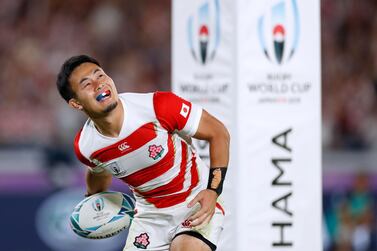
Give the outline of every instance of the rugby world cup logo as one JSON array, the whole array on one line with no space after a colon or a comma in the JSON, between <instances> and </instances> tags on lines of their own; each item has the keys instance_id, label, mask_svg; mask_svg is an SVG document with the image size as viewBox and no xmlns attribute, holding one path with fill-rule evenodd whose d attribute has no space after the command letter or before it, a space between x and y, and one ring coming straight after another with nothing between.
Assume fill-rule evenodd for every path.
<instances>
[{"instance_id":1,"label":"rugby world cup logo","mask_svg":"<svg viewBox=\"0 0 377 251\"><path fill-rule=\"evenodd\" d=\"M278 64L282 64L289 61L295 53L297 49L300 32L299 12L298 12L297 0L279 0L271 8L258 19L258 35L260 44L267 59Z\"/></svg>"},{"instance_id":2,"label":"rugby world cup logo","mask_svg":"<svg viewBox=\"0 0 377 251\"><path fill-rule=\"evenodd\" d=\"M102 210L104 207L104 202L103 198L97 198L92 204L93 209L98 212Z\"/></svg>"},{"instance_id":3,"label":"rugby world cup logo","mask_svg":"<svg viewBox=\"0 0 377 251\"><path fill-rule=\"evenodd\" d=\"M116 164L118 163L112 163L114 164L110 165L110 169L116 174L119 174L120 173L120 169L118 165Z\"/></svg>"},{"instance_id":4,"label":"rugby world cup logo","mask_svg":"<svg viewBox=\"0 0 377 251\"><path fill-rule=\"evenodd\" d=\"M220 9L219 0L206 0L200 5L195 13L189 16L187 23L187 33L188 45L193 58L198 62L204 65L211 61L215 58L216 52L219 46L220 40Z\"/></svg>"}]
</instances>

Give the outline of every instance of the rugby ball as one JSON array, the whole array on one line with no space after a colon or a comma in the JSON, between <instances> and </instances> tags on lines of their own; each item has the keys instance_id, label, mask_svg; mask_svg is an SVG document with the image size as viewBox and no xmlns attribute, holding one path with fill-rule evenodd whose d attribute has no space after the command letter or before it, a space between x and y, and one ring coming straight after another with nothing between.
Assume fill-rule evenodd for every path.
<instances>
[{"instance_id":1,"label":"rugby ball","mask_svg":"<svg viewBox=\"0 0 377 251\"><path fill-rule=\"evenodd\" d=\"M101 239L113 236L119 233L130 226L134 215L134 199L128 195L120 192L115 192L109 191L95 194L82 200L74 209L70 217L70 224L73 231L80 236L91 239Z\"/></svg>"}]
</instances>

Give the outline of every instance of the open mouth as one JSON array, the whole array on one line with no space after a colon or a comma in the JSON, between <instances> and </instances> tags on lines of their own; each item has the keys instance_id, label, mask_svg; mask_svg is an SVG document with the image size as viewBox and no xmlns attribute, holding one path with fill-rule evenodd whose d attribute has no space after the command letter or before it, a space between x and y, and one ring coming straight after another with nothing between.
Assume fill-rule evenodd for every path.
<instances>
[{"instance_id":1,"label":"open mouth","mask_svg":"<svg viewBox=\"0 0 377 251\"><path fill-rule=\"evenodd\" d=\"M111 96L111 91L109 90L107 90L99 94L96 98L97 101L100 102L104 101L105 100Z\"/></svg>"}]
</instances>

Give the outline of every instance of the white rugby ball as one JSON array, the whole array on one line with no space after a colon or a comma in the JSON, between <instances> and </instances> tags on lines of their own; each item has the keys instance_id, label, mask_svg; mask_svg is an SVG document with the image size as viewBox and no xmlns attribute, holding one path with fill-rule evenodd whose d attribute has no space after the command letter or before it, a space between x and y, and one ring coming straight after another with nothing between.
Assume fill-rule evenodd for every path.
<instances>
[{"instance_id":1,"label":"white rugby ball","mask_svg":"<svg viewBox=\"0 0 377 251\"><path fill-rule=\"evenodd\" d=\"M134 215L134 199L128 195L120 192L115 192L109 191L95 194L82 200L74 209L70 217L70 224L73 231L80 236L91 239L101 239L113 236L130 226Z\"/></svg>"}]
</instances>

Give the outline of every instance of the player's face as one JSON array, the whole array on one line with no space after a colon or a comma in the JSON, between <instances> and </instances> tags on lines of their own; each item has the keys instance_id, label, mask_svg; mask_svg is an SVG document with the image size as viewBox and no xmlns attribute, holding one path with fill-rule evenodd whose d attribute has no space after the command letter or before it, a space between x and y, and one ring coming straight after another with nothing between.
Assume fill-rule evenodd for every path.
<instances>
[{"instance_id":1,"label":"player's face","mask_svg":"<svg viewBox=\"0 0 377 251\"><path fill-rule=\"evenodd\" d=\"M83 110L91 117L96 117L105 115L115 109L118 103L118 94L113 80L98 66L92 63L84 63L75 68L75 69L72 73L69 80L73 91L77 96L69 101L70 105L75 108Z\"/></svg>"}]
</instances>

